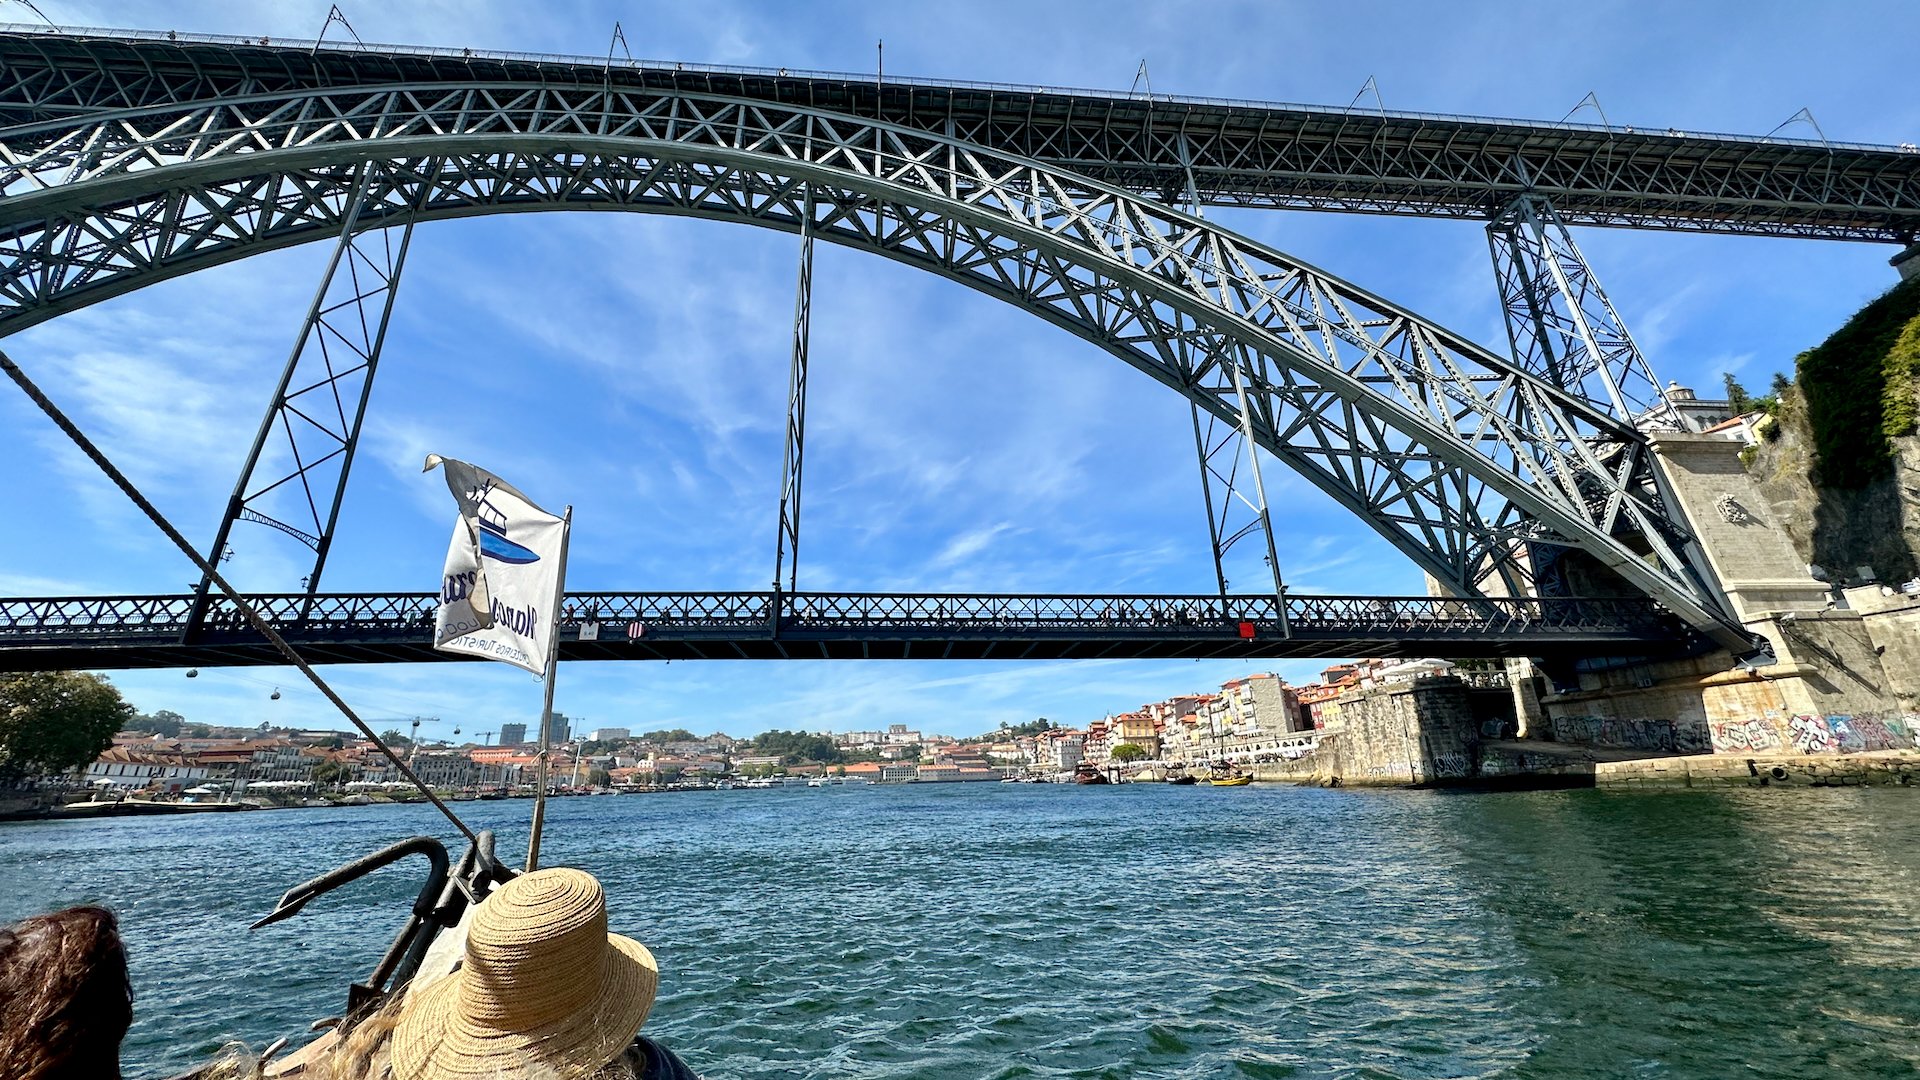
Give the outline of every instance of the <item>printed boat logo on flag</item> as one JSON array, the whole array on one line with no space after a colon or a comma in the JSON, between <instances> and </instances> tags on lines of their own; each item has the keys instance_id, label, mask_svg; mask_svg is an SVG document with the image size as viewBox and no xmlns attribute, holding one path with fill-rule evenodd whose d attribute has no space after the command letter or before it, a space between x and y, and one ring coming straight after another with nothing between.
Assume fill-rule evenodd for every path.
<instances>
[{"instance_id":1,"label":"printed boat logo on flag","mask_svg":"<svg viewBox=\"0 0 1920 1080\"><path fill-rule=\"evenodd\" d=\"M443 569L443 580L435 622L435 649L506 661L538 675L546 674L562 595L568 522L547 513L516 489L491 473L465 462L428 455L426 470L442 466L449 489L460 506Z\"/></svg>"},{"instance_id":2,"label":"printed boat logo on flag","mask_svg":"<svg viewBox=\"0 0 1920 1080\"><path fill-rule=\"evenodd\" d=\"M511 564L522 565L538 561L539 554L509 539L506 515L492 505L489 500L495 481L490 477L474 496L478 511L475 523L480 531L478 535L480 551L484 557Z\"/></svg>"}]
</instances>

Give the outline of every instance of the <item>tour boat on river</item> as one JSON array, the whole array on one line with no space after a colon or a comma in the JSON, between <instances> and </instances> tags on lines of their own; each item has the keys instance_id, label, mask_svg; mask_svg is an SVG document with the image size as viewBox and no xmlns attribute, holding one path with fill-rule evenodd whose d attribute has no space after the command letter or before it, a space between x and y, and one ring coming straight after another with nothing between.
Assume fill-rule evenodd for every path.
<instances>
[{"instance_id":1,"label":"tour boat on river","mask_svg":"<svg viewBox=\"0 0 1920 1080\"><path fill-rule=\"evenodd\" d=\"M1103 785L1112 783L1108 777L1102 773L1093 764L1086 762L1081 762L1075 769L1072 778L1073 784L1096 785Z\"/></svg>"}]
</instances>

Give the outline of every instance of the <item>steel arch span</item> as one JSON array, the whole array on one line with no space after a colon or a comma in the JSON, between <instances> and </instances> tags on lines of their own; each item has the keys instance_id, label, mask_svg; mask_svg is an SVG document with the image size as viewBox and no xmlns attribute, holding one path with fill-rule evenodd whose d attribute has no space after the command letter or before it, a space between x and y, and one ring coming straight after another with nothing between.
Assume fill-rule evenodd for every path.
<instances>
[{"instance_id":1,"label":"steel arch span","mask_svg":"<svg viewBox=\"0 0 1920 1080\"><path fill-rule=\"evenodd\" d=\"M1107 350L1225 420L1238 421L1243 385L1255 441L1357 514L1437 579L1465 596L1527 591L1530 544L1582 550L1722 644L1742 648L1749 639L1729 617L1691 538L1663 502L1647 439L1630 425L1394 304L1274 250L1152 200L1029 160L861 117L710 95L601 85L496 84L324 88L74 116L0 131L0 336L173 276L337 233L360 168L372 170L359 221L363 228L497 212L565 208L631 210L737 221L793 231L809 219L813 235L935 272L1016 305Z\"/></svg>"}]
</instances>

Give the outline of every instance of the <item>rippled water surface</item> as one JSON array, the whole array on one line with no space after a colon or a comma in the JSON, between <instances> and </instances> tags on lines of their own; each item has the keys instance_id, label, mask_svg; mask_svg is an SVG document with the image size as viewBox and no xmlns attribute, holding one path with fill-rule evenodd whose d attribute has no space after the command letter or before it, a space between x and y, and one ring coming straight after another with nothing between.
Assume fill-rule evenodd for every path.
<instances>
[{"instance_id":1,"label":"rippled water surface","mask_svg":"<svg viewBox=\"0 0 1920 1080\"><path fill-rule=\"evenodd\" d=\"M1912 1076L1920 1056L1920 796L1899 790L1454 795L1272 787L918 785L557 800L543 862L586 867L608 884L613 926L648 943L662 966L662 994L646 1027L710 1077ZM246 930L291 883L411 833L449 833L430 807L394 806L159 819L0 825L0 920L92 900L119 910L133 960L137 1021L124 1053L133 1077L181 1069L233 1035L259 1046L339 1011L346 983L369 972L420 880L414 865L391 868L273 928ZM503 851L523 849L527 802L460 804L473 823L501 830Z\"/></svg>"}]
</instances>

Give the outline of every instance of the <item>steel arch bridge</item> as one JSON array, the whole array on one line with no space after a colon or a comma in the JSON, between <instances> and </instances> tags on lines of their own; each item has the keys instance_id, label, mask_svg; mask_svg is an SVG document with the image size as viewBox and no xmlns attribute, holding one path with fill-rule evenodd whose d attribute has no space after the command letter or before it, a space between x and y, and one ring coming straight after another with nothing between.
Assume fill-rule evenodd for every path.
<instances>
[{"instance_id":1,"label":"steel arch bridge","mask_svg":"<svg viewBox=\"0 0 1920 1080\"><path fill-rule=\"evenodd\" d=\"M1542 551L1580 551L1700 632L1737 651L1749 644L1666 494L1642 427L1661 422L1658 386L1635 350L1536 315L1537 339L1505 358L1346 281L1204 220L1202 201L1498 215L1519 204L1541 238L1530 176L1547 174L1568 220L1844 237L1907 238L1920 215L1920 174L1894 153L1863 147L1816 191L1805 147L1784 143L1772 162L1722 173L1713 199L1681 181L1660 192L1644 173L1561 170L1571 139L1544 155L1501 150L1499 125L1456 120L1460 161L1386 152L1396 117L1373 124L1374 168L1339 181L1272 168L1276 140L1307 140L1312 124L1261 126L1258 138L1228 131L1231 107L1191 103L1177 137L1158 137L1150 101L1141 139L1074 134L1073 97L1058 124L1032 120L1050 92L1030 92L1027 124L993 117L995 101L963 107L961 86L860 89L820 77L730 75L635 65L394 50L321 50L253 42L12 33L0 45L0 336L178 275L313 240L399 234L400 257L413 223L491 213L559 209L626 210L756 224L869 251L969 285L1088 340L1185 396L1202 413L1243 434L1352 511L1458 596L1530 595ZM1320 134L1329 175L1350 171L1344 131ZM260 516L324 551L334 520L315 511L315 535ZM341 485L361 415L343 413ZM390 307L399 259L391 257L373 288ZM1171 206L1169 177L1183 178L1190 214ZM1727 149L1698 136L1705 173ZM358 350L370 385L378 335ZM1411 174L1452 172L1450 188ZM291 410L285 378L276 409Z\"/></svg>"}]
</instances>

